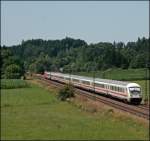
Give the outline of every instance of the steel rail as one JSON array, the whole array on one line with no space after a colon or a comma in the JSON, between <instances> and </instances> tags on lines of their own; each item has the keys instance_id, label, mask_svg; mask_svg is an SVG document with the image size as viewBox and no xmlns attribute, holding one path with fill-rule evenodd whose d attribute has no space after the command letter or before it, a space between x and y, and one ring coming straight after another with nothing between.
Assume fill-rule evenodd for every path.
<instances>
[{"instance_id":1,"label":"steel rail","mask_svg":"<svg viewBox=\"0 0 150 141\"><path fill-rule=\"evenodd\" d=\"M149 107L146 105L139 105L138 108L145 109L145 110L149 110L150 108L150 107Z\"/></svg>"}]
</instances>

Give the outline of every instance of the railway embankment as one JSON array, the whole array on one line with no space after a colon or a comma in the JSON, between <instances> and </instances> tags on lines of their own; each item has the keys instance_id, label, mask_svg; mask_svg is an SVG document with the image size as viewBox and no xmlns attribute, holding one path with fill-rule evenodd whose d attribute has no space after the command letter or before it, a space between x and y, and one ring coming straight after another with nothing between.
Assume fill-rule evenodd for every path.
<instances>
[{"instance_id":1,"label":"railway embankment","mask_svg":"<svg viewBox=\"0 0 150 141\"><path fill-rule=\"evenodd\" d=\"M144 105L130 105L127 103L123 103L123 101L118 101L115 99L113 99L99 95L97 95L93 93L83 90L79 89L76 88L75 91L76 95L84 97L87 99L89 99L93 100L94 103L105 104L103 105L108 106L114 109L116 109L128 115L134 116L142 118L149 120L149 107L148 107ZM60 88L64 86L64 84L56 82L56 81L47 80L42 78L40 78L40 81L45 84L50 85L54 86L52 87ZM93 110L90 109L94 106L89 106L89 109L86 109L90 111L90 110L94 112L95 110L96 112L98 108L93 108Z\"/></svg>"}]
</instances>

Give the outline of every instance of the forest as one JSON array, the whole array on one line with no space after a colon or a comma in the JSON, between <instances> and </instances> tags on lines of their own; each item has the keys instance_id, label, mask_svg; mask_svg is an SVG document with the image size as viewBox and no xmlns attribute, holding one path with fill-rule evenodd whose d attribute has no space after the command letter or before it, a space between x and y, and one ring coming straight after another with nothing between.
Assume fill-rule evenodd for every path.
<instances>
[{"instance_id":1,"label":"forest","mask_svg":"<svg viewBox=\"0 0 150 141\"><path fill-rule=\"evenodd\" d=\"M149 43L150 39L144 37L136 39L138 41L123 43L125 42L112 42L114 43L106 42L101 42L92 44L88 44L83 40L79 39L75 39L68 37L60 40L52 40L34 39L23 41L19 45L7 46L1 46L1 78L19 78L25 74L23 73L29 72L38 73L42 73L45 71L50 71L73 72L88 72L93 71L106 70L110 68L120 68L124 69L135 68L144 68L148 66L149 62Z\"/></svg>"}]
</instances>

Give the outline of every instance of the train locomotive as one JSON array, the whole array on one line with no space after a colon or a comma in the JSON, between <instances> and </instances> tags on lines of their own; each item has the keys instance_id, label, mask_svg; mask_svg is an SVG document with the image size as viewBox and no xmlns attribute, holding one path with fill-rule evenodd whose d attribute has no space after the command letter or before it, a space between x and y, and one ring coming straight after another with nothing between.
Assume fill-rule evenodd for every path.
<instances>
[{"instance_id":1,"label":"train locomotive","mask_svg":"<svg viewBox=\"0 0 150 141\"><path fill-rule=\"evenodd\" d=\"M142 100L142 93L140 85L139 85L136 83L126 82L113 80L96 78L81 76L76 75L59 73L55 72L46 72L48 71L44 72L44 78L53 80L58 81L64 83L70 83L76 87L78 87L87 90L91 91L95 91L97 93L102 93L102 94L126 101L130 103L133 103L140 104Z\"/></svg>"}]
</instances>

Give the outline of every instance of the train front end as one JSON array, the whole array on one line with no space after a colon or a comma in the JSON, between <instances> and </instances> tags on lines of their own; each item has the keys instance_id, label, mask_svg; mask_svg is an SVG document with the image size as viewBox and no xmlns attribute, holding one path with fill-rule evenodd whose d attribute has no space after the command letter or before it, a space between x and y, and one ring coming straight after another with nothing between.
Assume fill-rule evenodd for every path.
<instances>
[{"instance_id":1,"label":"train front end","mask_svg":"<svg viewBox=\"0 0 150 141\"><path fill-rule=\"evenodd\" d=\"M50 75L51 77L50 72L45 71L44 74L44 78L46 79L50 79Z\"/></svg>"},{"instance_id":2,"label":"train front end","mask_svg":"<svg viewBox=\"0 0 150 141\"><path fill-rule=\"evenodd\" d=\"M142 100L142 93L140 85L139 85L136 83L129 83L127 86L129 98L129 102L131 103L140 104Z\"/></svg>"}]
</instances>

